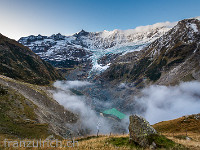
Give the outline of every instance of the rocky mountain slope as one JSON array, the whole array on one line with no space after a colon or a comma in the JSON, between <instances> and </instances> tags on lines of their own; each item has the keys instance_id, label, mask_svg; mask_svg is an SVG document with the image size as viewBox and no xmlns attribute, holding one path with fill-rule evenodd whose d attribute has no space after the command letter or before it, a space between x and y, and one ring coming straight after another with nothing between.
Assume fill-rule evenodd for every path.
<instances>
[{"instance_id":1,"label":"rocky mountain slope","mask_svg":"<svg viewBox=\"0 0 200 150\"><path fill-rule=\"evenodd\" d=\"M26 37L19 38L19 42L24 45L27 46L42 58L57 67L62 67L72 68L76 65L81 64L86 70L99 71L105 70L109 67L109 63L114 59L113 55L120 54L120 55L128 52L138 50L147 45L153 41L161 36L172 28L176 23L164 22L166 23L159 23L152 25L137 27L136 29L124 30L119 30L96 32L87 32L83 30L73 35L69 36L64 36L59 33L55 35L49 36L41 36L43 35L33 36L33 35ZM106 56L108 59L104 61ZM100 58L105 57L102 59Z\"/></svg>"},{"instance_id":2,"label":"rocky mountain slope","mask_svg":"<svg viewBox=\"0 0 200 150\"><path fill-rule=\"evenodd\" d=\"M10 135L15 137L26 138L45 138L52 134L62 137L68 137L77 135L78 133L74 131L71 127L77 122L78 116L67 110L56 101L51 97L53 97L49 91L53 87L39 86L22 82L0 75L0 118L0 134Z\"/></svg>"},{"instance_id":3,"label":"rocky mountain slope","mask_svg":"<svg viewBox=\"0 0 200 150\"><path fill-rule=\"evenodd\" d=\"M38 84L42 85L47 84L51 81L53 81L59 79L63 79L63 77L48 63L43 60L28 48L19 43L14 40L12 40L0 34L0 74L16 79L35 84Z\"/></svg>"},{"instance_id":4,"label":"rocky mountain slope","mask_svg":"<svg viewBox=\"0 0 200 150\"><path fill-rule=\"evenodd\" d=\"M200 21L197 19L184 19L186 20L179 21L177 25L142 50L138 52L129 53L123 56L118 57L115 61L102 75L103 79L111 81L115 83L124 82L133 82L137 85L143 86L154 83L154 84L171 85L179 83L181 81L200 80L200 68L199 64L200 56L200 50L199 46L200 42Z\"/></svg>"}]
</instances>

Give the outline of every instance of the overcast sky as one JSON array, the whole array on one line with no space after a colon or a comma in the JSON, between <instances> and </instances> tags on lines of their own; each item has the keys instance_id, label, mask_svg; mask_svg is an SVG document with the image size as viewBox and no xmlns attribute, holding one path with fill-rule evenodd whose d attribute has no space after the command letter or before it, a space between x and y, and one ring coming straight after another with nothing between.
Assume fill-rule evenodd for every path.
<instances>
[{"instance_id":1,"label":"overcast sky","mask_svg":"<svg viewBox=\"0 0 200 150\"><path fill-rule=\"evenodd\" d=\"M96 31L120 29L131 29L137 27L137 26L153 24L159 22L163 22L168 21L172 22L184 19L193 17L200 16L200 0L0 0L0 33L6 36L18 40L21 36L36 35L40 34L45 35L50 35L56 33L60 33L65 35L69 35L78 32L82 29L89 31Z\"/></svg>"}]
</instances>

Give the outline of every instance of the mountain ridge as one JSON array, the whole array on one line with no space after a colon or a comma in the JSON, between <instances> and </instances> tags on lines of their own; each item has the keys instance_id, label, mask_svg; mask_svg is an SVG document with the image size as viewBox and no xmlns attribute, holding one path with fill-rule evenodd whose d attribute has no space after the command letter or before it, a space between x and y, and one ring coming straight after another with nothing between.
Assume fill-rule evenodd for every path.
<instances>
[{"instance_id":1,"label":"mountain ridge","mask_svg":"<svg viewBox=\"0 0 200 150\"><path fill-rule=\"evenodd\" d=\"M153 41L169 30L173 26L177 23L164 22L166 23L158 23L153 25L143 26L138 27L134 29L124 30L120 30L106 31L106 30L99 32L88 32L83 30L70 36L66 36L59 34L54 34L50 36L40 36L42 35L34 36L33 35L26 37L19 38L19 42L26 46L27 46L42 58L57 67L62 67L60 68L67 67L72 68L77 65L85 63L86 64L86 70L103 71L109 67L109 62L105 64L105 63L100 64L98 60L107 55L112 54L118 54L125 53L131 51L139 50Z\"/></svg>"},{"instance_id":2,"label":"mountain ridge","mask_svg":"<svg viewBox=\"0 0 200 150\"><path fill-rule=\"evenodd\" d=\"M16 79L23 80L23 81L35 84L49 84L50 81L53 81L59 79L64 79L51 65L43 60L37 55L33 52L27 47L26 47L14 40L12 40L0 34L0 73L3 75Z\"/></svg>"}]
</instances>

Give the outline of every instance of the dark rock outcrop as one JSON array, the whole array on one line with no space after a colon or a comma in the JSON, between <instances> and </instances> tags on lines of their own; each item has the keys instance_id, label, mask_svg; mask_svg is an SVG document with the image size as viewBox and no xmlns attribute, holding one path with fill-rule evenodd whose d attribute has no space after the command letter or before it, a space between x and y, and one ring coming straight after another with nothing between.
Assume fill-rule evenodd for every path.
<instances>
[{"instance_id":1,"label":"dark rock outcrop","mask_svg":"<svg viewBox=\"0 0 200 150\"><path fill-rule=\"evenodd\" d=\"M98 64L102 64L104 66L108 64L113 62L116 58L122 54L123 53L114 54L110 53L112 54L107 54L102 57L101 58L97 60Z\"/></svg>"},{"instance_id":2,"label":"dark rock outcrop","mask_svg":"<svg viewBox=\"0 0 200 150\"><path fill-rule=\"evenodd\" d=\"M143 117L135 115L131 115L129 118L130 122L129 127L130 141L138 144L143 147L147 147L151 145L153 143L149 143L148 136L152 135L157 133L155 129L150 125L148 121L146 121Z\"/></svg>"}]
</instances>

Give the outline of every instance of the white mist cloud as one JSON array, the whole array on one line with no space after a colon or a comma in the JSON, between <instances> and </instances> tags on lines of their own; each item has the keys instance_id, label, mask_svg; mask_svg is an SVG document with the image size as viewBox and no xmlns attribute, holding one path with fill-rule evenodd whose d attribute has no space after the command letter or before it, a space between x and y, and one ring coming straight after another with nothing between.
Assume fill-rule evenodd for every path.
<instances>
[{"instance_id":1,"label":"white mist cloud","mask_svg":"<svg viewBox=\"0 0 200 150\"><path fill-rule=\"evenodd\" d=\"M143 96L141 97L136 97L137 102L141 104L140 105L144 107L146 111L142 114L151 124L153 124L161 121L173 119L186 115L194 114L196 113L200 113L200 82L194 81L192 82L186 82L176 86L163 86L153 85L148 88L145 88L142 92Z\"/></svg>"},{"instance_id":2,"label":"white mist cloud","mask_svg":"<svg viewBox=\"0 0 200 150\"><path fill-rule=\"evenodd\" d=\"M54 84L54 86L58 89L55 91L53 91L53 96L55 100L57 100L58 103L62 105L68 110L69 110L79 115L79 123L73 126L74 130L80 130L85 129L90 130L90 134L96 134L98 128L100 131L100 133L108 133L111 131L109 123L105 120L105 118L99 116L95 111L91 109L91 106L87 105L85 101L86 101L86 97L82 96L77 96L72 94L69 89L72 88L77 88L91 85L91 83L84 81L64 81L66 82L60 81L56 81Z\"/></svg>"},{"instance_id":3,"label":"white mist cloud","mask_svg":"<svg viewBox=\"0 0 200 150\"><path fill-rule=\"evenodd\" d=\"M177 23L178 22L171 22L165 21L167 22L161 22L153 24L153 25L139 26L134 29L136 33L137 32L142 32L146 31L146 32L156 28L165 27L171 28L175 26Z\"/></svg>"}]
</instances>

